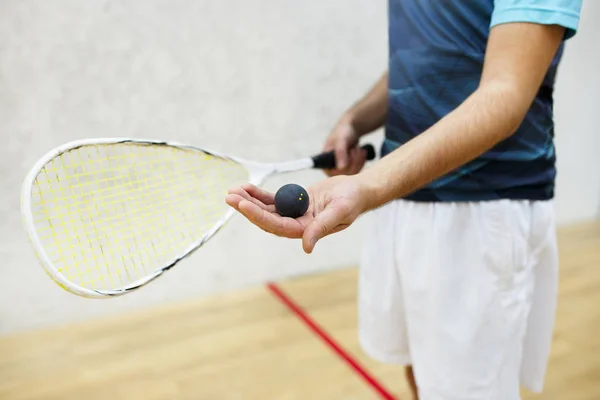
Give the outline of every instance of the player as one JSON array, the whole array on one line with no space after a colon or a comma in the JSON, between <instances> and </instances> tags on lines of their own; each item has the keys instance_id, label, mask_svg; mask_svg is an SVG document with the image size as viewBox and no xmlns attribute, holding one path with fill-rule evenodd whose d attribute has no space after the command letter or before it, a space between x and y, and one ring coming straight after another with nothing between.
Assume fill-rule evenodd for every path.
<instances>
[{"instance_id":1,"label":"player","mask_svg":"<svg viewBox=\"0 0 600 400\"><path fill-rule=\"evenodd\" d=\"M349 227L364 212L371 218L360 269L359 292L360 340L365 352L381 362L405 364L417 398L424 400L519 400L520 385L541 392L551 341L557 293L557 251L553 202L555 178L554 128L552 111L554 82L564 43L576 34L582 4L581 0L389 0L389 68L371 90L342 116L323 148L335 151L340 163L328 178L308 188L311 204L306 215L295 220L267 212L266 205L273 203L273 194L252 186L232 189L226 201L261 229L283 237L301 238L304 251L311 253L319 239ZM361 137L383 126L386 130L381 159L364 170L365 156L356 145Z\"/></svg>"}]
</instances>

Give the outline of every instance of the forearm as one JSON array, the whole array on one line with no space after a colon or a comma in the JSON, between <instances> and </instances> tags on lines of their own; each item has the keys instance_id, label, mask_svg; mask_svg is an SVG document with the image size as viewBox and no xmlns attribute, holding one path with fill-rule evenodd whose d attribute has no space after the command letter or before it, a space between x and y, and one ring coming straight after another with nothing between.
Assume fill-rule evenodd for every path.
<instances>
[{"instance_id":1,"label":"forearm","mask_svg":"<svg viewBox=\"0 0 600 400\"><path fill-rule=\"evenodd\" d=\"M409 194L436 179L477 157L514 133L520 124L533 98L525 95L516 88L506 88L489 85L476 91L457 108L428 130L396 150L362 173L359 178L367 189L368 204L367 209L376 208L392 200Z\"/></svg>"},{"instance_id":2,"label":"forearm","mask_svg":"<svg viewBox=\"0 0 600 400\"><path fill-rule=\"evenodd\" d=\"M364 135L379 129L385 122L388 105L388 75L387 70L383 75L364 96L347 111L342 118L348 120L360 135Z\"/></svg>"},{"instance_id":3,"label":"forearm","mask_svg":"<svg viewBox=\"0 0 600 400\"><path fill-rule=\"evenodd\" d=\"M370 209L378 207L394 199L405 196L474 159L514 133L519 126L530 107L566 31L561 26L524 23L510 23L496 26L490 31L483 70L479 88L458 107L425 132L399 148L356 177L361 180L359 185L365 189L365 208Z\"/></svg>"}]
</instances>

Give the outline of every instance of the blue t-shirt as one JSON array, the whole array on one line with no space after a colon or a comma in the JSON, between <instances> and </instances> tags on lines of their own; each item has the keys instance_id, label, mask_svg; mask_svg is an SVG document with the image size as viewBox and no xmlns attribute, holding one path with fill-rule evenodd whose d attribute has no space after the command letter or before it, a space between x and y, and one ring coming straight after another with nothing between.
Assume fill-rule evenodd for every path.
<instances>
[{"instance_id":1,"label":"blue t-shirt","mask_svg":"<svg viewBox=\"0 0 600 400\"><path fill-rule=\"evenodd\" d=\"M575 35L583 0L389 0L389 70L388 85L389 103L382 154L384 156L430 127L461 104L477 87L481 76L489 31L494 25L512 22L525 22L562 25L567 29L565 40ZM404 198L422 201L476 201L506 198L540 200L554 197L555 165L553 106L552 92L558 64L562 55L564 43L556 54L539 92L523 122L515 134L476 159Z\"/></svg>"}]
</instances>

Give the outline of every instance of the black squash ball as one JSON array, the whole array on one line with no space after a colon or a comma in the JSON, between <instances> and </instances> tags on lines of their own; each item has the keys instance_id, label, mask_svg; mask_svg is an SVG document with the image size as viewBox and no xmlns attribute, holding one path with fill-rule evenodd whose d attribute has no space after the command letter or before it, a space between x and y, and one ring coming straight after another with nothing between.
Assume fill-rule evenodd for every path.
<instances>
[{"instance_id":1,"label":"black squash ball","mask_svg":"<svg viewBox=\"0 0 600 400\"><path fill-rule=\"evenodd\" d=\"M276 211L283 217L297 218L305 214L309 206L309 197L306 190L302 187L296 184L286 184L277 191L274 198Z\"/></svg>"}]
</instances>

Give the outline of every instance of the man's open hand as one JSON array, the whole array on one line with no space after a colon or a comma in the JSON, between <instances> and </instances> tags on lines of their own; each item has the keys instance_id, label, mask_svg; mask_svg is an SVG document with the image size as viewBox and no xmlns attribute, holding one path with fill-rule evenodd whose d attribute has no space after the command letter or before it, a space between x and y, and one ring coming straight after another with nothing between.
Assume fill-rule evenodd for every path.
<instances>
[{"instance_id":1,"label":"man's open hand","mask_svg":"<svg viewBox=\"0 0 600 400\"><path fill-rule=\"evenodd\" d=\"M308 254L312 252L318 240L326 236L343 230L350 226L360 214L366 211L368 197L365 188L356 176L337 176L323 180L307 189L310 201L309 207L306 214L296 219L281 216L276 212L274 204L274 194L250 184L231 189L226 199L227 204L234 208L262 230L278 236L290 238L301 238L304 251Z\"/></svg>"}]
</instances>

